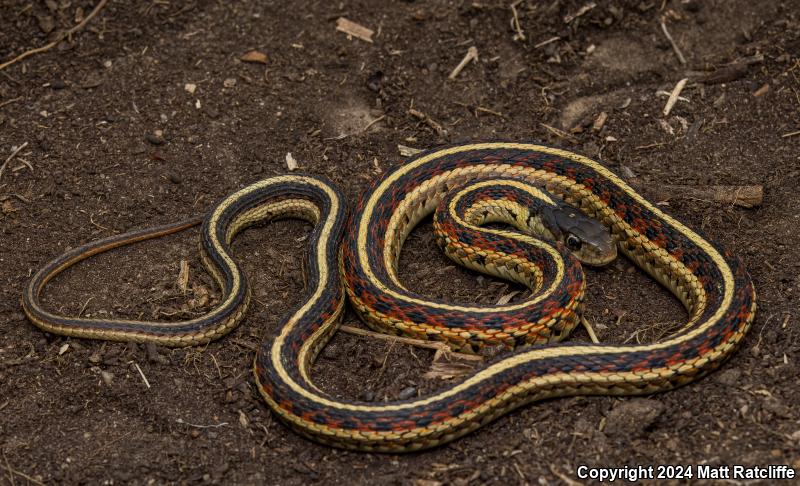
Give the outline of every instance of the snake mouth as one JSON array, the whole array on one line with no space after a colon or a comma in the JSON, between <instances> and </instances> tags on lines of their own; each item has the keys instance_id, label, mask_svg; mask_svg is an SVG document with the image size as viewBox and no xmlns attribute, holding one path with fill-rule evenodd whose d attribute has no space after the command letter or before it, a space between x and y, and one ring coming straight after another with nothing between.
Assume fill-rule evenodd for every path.
<instances>
[{"instance_id":1,"label":"snake mouth","mask_svg":"<svg viewBox=\"0 0 800 486\"><path fill-rule=\"evenodd\" d=\"M594 267L603 267L608 265L616 259L618 255L617 247L610 235L608 240L596 241L592 244L588 245L582 245L580 250L572 251L573 255L584 265L588 265Z\"/></svg>"}]
</instances>

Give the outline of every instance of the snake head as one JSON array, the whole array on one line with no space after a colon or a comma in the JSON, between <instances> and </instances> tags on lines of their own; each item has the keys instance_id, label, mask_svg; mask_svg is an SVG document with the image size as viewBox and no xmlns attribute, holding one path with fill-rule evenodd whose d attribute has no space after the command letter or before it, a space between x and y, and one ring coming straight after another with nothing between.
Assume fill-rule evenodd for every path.
<instances>
[{"instance_id":1,"label":"snake head","mask_svg":"<svg viewBox=\"0 0 800 486\"><path fill-rule=\"evenodd\" d=\"M587 216L571 205L559 202L555 205L547 206L542 209L542 222L546 229L550 231L556 241L562 242L573 254L582 263L594 266L603 266L608 264L617 257L617 247L608 228L598 221Z\"/></svg>"}]
</instances>

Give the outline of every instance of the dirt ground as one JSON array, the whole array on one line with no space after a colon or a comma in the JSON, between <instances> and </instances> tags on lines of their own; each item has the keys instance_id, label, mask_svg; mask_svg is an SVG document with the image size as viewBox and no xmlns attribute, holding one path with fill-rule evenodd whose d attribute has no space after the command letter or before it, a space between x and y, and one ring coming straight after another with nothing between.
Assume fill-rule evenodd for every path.
<instances>
[{"instance_id":1,"label":"dirt ground","mask_svg":"<svg viewBox=\"0 0 800 486\"><path fill-rule=\"evenodd\" d=\"M800 286L800 1L655 0L598 2L568 1L384 1L225 2L113 1L82 29L50 50L0 70L0 164L22 145L0 176L0 483L150 484L207 482L217 484L578 484L577 466L787 464L800 470L799 320L796 301ZM579 397L529 405L454 443L428 452L397 456L346 452L310 443L276 421L255 390L251 367L255 346L303 293L301 261L308 225L290 221L246 231L234 244L254 287L255 306L238 330L204 348L171 349L69 339L45 334L28 322L20 308L20 292L33 271L71 246L126 230L170 222L205 211L215 200L250 182L287 171L286 156L291 153L302 171L330 176L354 202L368 182L401 158L397 145L428 149L446 142L497 139L543 141L597 156L680 219L733 249L748 265L760 298L758 317L740 349L717 373L681 389L647 398ZM101 256L64 274L47 289L46 305L69 315L180 319L201 313L217 296L196 255L196 230ZM319 386L337 396L368 400L390 400L435 391L443 380L425 377L434 356L430 350L339 333L313 368ZM678 301L623 259L602 270L589 270L588 316L602 342L654 341L687 319ZM493 302L517 288L452 266L436 247L427 222L413 232L401 259L401 278L412 288L461 302ZM0 9L0 63L47 42L88 15L97 2L4 0ZM751 209L671 193L664 185L763 185L764 203ZM340 16L374 29L372 44L335 30ZM690 79L669 116L662 115L668 94L682 77ZM480 56L451 81L447 77L473 45ZM181 259L190 263L189 290L184 294L178 286ZM266 54L266 63L242 62L239 58L252 49ZM687 62L682 65L661 28L662 20ZM344 324L361 325L349 310ZM569 339L588 340L580 329Z\"/></svg>"}]
</instances>

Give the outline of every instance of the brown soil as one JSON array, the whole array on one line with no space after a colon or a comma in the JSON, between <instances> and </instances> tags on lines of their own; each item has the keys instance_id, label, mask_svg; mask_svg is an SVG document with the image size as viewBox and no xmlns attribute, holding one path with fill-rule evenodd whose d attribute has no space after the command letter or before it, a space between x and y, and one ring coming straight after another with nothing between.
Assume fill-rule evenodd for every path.
<instances>
[{"instance_id":1,"label":"brown soil","mask_svg":"<svg viewBox=\"0 0 800 486\"><path fill-rule=\"evenodd\" d=\"M411 483L420 485L498 483L560 484L575 480L578 465L736 464L788 464L800 469L800 392L797 387L800 324L796 307L800 269L800 134L800 89L800 4L796 1L606 1L566 24L564 18L586 4L581 1L520 2L516 8L525 40L513 38L511 2L301 2L290 8L279 2L198 2L111 2L83 30L49 51L0 71L0 163L26 141L0 178L0 483L146 484L209 482L230 484ZM739 350L720 372L682 389L642 399L590 397L560 399L529 405L458 441L429 452L397 456L345 452L310 443L279 424L256 393L250 369L254 347L302 292L303 223L285 222L247 231L234 246L254 284L257 305L233 334L204 348L179 350L69 339L45 334L26 321L18 300L30 273L67 248L120 231L173 221L202 211L214 201L248 182L286 171L285 154L291 151L303 171L330 176L354 200L369 181L399 159L397 144L427 149L445 142L494 138L546 141L602 158L615 172L636 177L637 185L674 215L732 248L748 264L761 299L756 323ZM196 230L101 256L57 279L48 291L47 305L64 313L176 319L201 311L210 286L196 255ZM430 393L442 381L422 378L433 358L431 351L339 333L314 369L321 387L340 397L394 399L402 393ZM686 318L678 302L625 260L589 273L588 316L603 342L653 341ZM402 277L409 286L460 301L494 302L512 287L453 266L438 251L426 223L413 233L401 259ZM38 2L7 0L0 9L0 61L45 43L91 10L95 1ZM753 210L664 194L663 184L764 185L764 203ZM340 15L376 30L372 45L334 30ZM691 80L671 114L663 117L666 91L687 75ZM452 81L446 77L473 44L481 56ZM681 66L659 26L662 17L689 62ZM191 264L190 290L185 296L176 286L181 259ZM407 112L412 106L443 126L444 136ZM251 48L267 54L266 65L238 61ZM591 126L603 110L609 117L599 132ZM146 140L161 129L163 145ZM544 124L570 133L557 137ZM570 339L587 340L582 329ZM350 312L344 323L359 325Z\"/></svg>"}]
</instances>

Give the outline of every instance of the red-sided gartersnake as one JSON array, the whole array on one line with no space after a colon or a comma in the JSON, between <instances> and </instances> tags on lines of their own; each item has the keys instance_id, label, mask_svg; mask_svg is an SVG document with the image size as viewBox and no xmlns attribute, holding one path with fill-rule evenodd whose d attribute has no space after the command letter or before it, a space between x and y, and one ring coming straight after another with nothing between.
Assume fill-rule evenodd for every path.
<instances>
[{"instance_id":1,"label":"red-sided gartersnake","mask_svg":"<svg viewBox=\"0 0 800 486\"><path fill-rule=\"evenodd\" d=\"M534 144L496 142L455 145L422 153L382 175L367 191L348 220L340 191L320 177L289 175L260 181L225 198L208 213L202 226L202 257L222 289L221 303L207 315L188 321L169 323L68 318L42 310L38 295L49 279L79 260L111 248L172 232L197 224L197 220L122 235L81 246L48 264L33 277L23 295L24 310L32 322L44 330L70 336L127 341L148 341L177 346L208 342L230 331L243 317L249 301L249 286L230 252L230 242L237 232L256 221L292 216L315 222L307 257L308 295L282 322L273 339L265 340L256 356L254 368L258 388L274 412L301 434L326 444L359 450L402 451L431 447L455 439L525 403L549 397L585 394L642 394L666 390L691 381L720 365L741 340L755 316L755 292L747 272L733 255L717 247L652 204L598 162L571 152ZM519 203L484 212L480 201L463 202L470 194L448 195L466 183L487 179L490 185L501 179L512 185L526 181L564 199L608 228L619 250L666 287L684 304L690 317L686 325L666 339L653 344L629 345L570 343L539 345L560 339L576 324L582 303L584 282L580 267L561 244L551 246L512 230L469 228L490 220L526 220ZM379 404L338 400L316 387L309 376L312 362L336 329L345 304L345 294L360 317L374 328L421 338L443 340L458 349L473 349L492 342L518 347L460 382L446 386L428 397ZM441 243L460 263L530 285L535 291L527 301L487 307L455 304L423 297L404 287L396 275L400 250L411 229L439 205L435 222Z\"/></svg>"}]
</instances>

